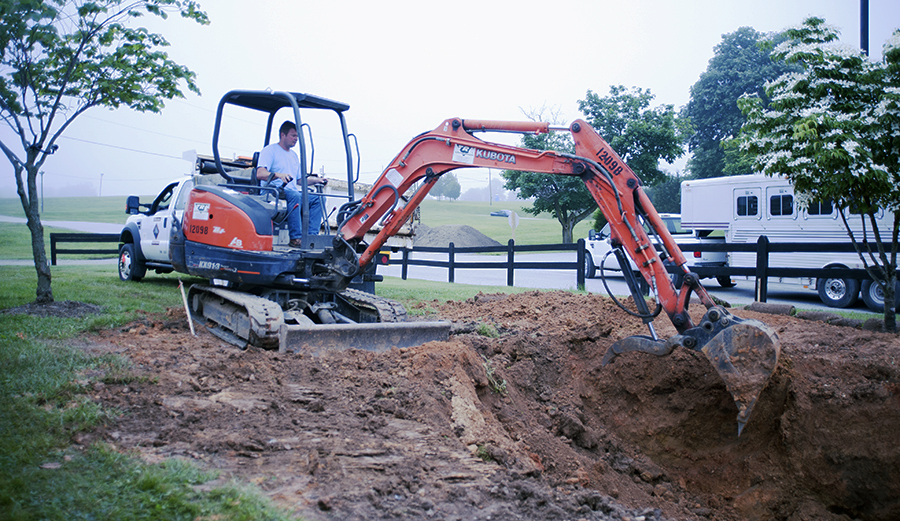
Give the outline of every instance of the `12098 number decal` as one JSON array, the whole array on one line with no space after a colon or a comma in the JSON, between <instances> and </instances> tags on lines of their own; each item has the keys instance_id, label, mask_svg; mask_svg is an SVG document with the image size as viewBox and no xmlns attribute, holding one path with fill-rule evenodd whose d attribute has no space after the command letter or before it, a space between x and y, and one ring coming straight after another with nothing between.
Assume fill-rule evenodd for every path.
<instances>
[{"instance_id":1,"label":"12098 number decal","mask_svg":"<svg viewBox=\"0 0 900 521\"><path fill-rule=\"evenodd\" d=\"M204 234L204 235L209 233L209 226L192 225L189 225L189 233L194 234Z\"/></svg>"},{"instance_id":2,"label":"12098 number decal","mask_svg":"<svg viewBox=\"0 0 900 521\"><path fill-rule=\"evenodd\" d=\"M612 174L616 175L620 175L623 171L623 167L619 163L612 155L611 153L604 149L601 149L597 154L599 161L603 164L609 169Z\"/></svg>"}]
</instances>

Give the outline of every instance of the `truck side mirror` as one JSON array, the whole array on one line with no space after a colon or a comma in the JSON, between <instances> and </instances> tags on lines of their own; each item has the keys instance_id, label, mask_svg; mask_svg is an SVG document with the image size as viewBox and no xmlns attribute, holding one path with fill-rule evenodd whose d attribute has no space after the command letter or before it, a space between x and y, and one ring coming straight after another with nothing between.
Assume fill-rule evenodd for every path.
<instances>
[{"instance_id":1,"label":"truck side mirror","mask_svg":"<svg viewBox=\"0 0 900 521\"><path fill-rule=\"evenodd\" d=\"M596 231L590 228L588 236L589 240L594 240L596 235Z\"/></svg>"},{"instance_id":2,"label":"truck side mirror","mask_svg":"<svg viewBox=\"0 0 900 521\"><path fill-rule=\"evenodd\" d=\"M127 197L126 202L126 214L133 215L140 213L139 209L140 205L138 196L133 195Z\"/></svg>"}]
</instances>

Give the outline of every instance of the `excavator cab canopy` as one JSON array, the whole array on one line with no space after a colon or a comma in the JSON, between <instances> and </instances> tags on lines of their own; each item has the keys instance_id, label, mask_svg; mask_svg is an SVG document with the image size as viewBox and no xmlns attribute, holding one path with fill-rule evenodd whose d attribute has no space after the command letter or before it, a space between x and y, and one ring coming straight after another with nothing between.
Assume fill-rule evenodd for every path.
<instances>
[{"instance_id":1,"label":"excavator cab canopy","mask_svg":"<svg viewBox=\"0 0 900 521\"><path fill-rule=\"evenodd\" d=\"M223 165L219 150L219 143L223 122L224 108L229 105L259 111L267 114L267 128L261 148L269 144L276 114L283 109L291 109L294 122L298 130L298 149L302 172L309 174L312 158L307 156L307 150L314 150L311 141L311 131L304 133L301 109L325 110L334 112L339 119L345 152L348 182L351 186L355 182L353 170L353 161L350 138L355 136L348 133L344 114L349 108L348 104L305 93L277 91L232 90L225 94L221 99L218 106L214 129L212 146L217 172L230 183L234 182Z\"/></svg>"}]
</instances>

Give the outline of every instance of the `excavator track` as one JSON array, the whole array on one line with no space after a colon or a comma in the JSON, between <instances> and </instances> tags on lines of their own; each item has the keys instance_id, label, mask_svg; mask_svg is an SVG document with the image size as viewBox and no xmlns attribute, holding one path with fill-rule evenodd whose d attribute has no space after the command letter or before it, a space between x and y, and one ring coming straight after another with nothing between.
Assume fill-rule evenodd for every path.
<instances>
[{"instance_id":1,"label":"excavator track","mask_svg":"<svg viewBox=\"0 0 900 521\"><path fill-rule=\"evenodd\" d=\"M195 285L190 288L189 303L194 319L203 318L209 331L220 338L242 348L250 346L316 355L349 349L361 349L379 352L395 347L400 348L416 346L430 341L445 340L449 337L450 322L405 322L406 310L399 302L353 289L344 290L338 296L353 305L377 315L379 322L365 323L316 324L309 320L299 323L288 323L280 306L268 299L247 293L205 285Z\"/></svg>"},{"instance_id":2,"label":"excavator track","mask_svg":"<svg viewBox=\"0 0 900 521\"><path fill-rule=\"evenodd\" d=\"M358 307L366 308L378 314L379 322L386 323L405 322L407 315L405 307L400 303L396 301L358 290L348 288L341 292L339 295L346 300L351 302Z\"/></svg>"}]
</instances>

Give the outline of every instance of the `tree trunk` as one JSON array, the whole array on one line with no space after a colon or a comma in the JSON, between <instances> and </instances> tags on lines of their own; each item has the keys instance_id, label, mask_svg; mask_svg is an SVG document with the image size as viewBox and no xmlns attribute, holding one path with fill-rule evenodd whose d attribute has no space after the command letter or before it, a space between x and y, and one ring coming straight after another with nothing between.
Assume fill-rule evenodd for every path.
<instances>
[{"instance_id":1,"label":"tree trunk","mask_svg":"<svg viewBox=\"0 0 900 521\"><path fill-rule=\"evenodd\" d=\"M893 332L897 332L895 301L895 285L896 275L893 271L889 270L889 276L884 288L884 326L886 331Z\"/></svg>"},{"instance_id":2,"label":"tree trunk","mask_svg":"<svg viewBox=\"0 0 900 521\"><path fill-rule=\"evenodd\" d=\"M36 180L37 176L37 168L24 166L16 169L17 191L27 219L27 225L31 233L34 264L37 276L36 298L35 302L39 304L46 304L54 302L51 284L52 278L49 263L47 259L44 237L44 230L40 218L38 193ZM24 170L26 177L26 183L22 182L21 174Z\"/></svg>"}]
</instances>

